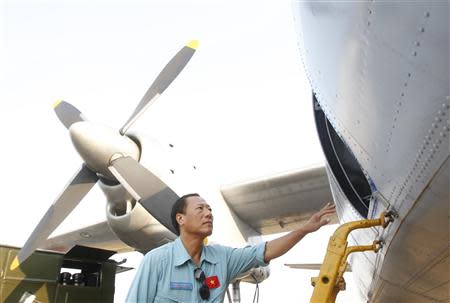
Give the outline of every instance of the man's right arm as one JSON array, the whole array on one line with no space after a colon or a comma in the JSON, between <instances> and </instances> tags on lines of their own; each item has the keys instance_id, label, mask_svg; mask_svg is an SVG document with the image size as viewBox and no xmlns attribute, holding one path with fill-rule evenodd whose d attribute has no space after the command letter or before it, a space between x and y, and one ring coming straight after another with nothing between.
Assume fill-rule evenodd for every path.
<instances>
[{"instance_id":1,"label":"man's right arm","mask_svg":"<svg viewBox=\"0 0 450 303\"><path fill-rule=\"evenodd\" d=\"M159 268L158 264L155 260L154 256L150 253L146 254L146 255L141 263L130 288L126 299L126 303L153 302L155 298L157 289Z\"/></svg>"},{"instance_id":2,"label":"man's right arm","mask_svg":"<svg viewBox=\"0 0 450 303\"><path fill-rule=\"evenodd\" d=\"M329 203L318 212L313 215L302 227L274 240L267 242L266 249L264 255L264 261L269 262L273 259L278 257L284 254L289 250L296 244L306 235L313 232L317 231L321 227L329 223L330 219L329 220L328 216L335 214L335 206L336 205Z\"/></svg>"}]
</instances>

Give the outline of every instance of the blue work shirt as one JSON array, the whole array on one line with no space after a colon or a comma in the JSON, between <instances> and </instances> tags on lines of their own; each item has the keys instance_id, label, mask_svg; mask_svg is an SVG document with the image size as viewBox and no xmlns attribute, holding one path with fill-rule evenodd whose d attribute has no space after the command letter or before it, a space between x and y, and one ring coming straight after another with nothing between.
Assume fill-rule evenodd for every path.
<instances>
[{"instance_id":1,"label":"blue work shirt","mask_svg":"<svg viewBox=\"0 0 450 303\"><path fill-rule=\"evenodd\" d=\"M218 245L208 245L203 247L200 263L201 268L207 277L217 276L220 284L219 288L210 288L210 299L202 300L199 294L201 283L194 278L194 271L197 267L186 250L179 236L175 241L164 245L146 254L137 272L126 299L127 303L160 302L222 302L229 283L239 275L254 267L269 265L264 262L265 242L259 244L255 246L247 246L243 248L234 248Z\"/></svg>"}]
</instances>

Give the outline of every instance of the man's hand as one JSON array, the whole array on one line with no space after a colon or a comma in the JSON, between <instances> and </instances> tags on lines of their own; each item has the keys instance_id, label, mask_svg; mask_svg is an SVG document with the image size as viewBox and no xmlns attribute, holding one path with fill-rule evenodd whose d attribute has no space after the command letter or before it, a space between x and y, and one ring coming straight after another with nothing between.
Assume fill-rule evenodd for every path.
<instances>
[{"instance_id":1,"label":"man's hand","mask_svg":"<svg viewBox=\"0 0 450 303\"><path fill-rule=\"evenodd\" d=\"M334 204L329 203L323 207L320 211L316 213L307 221L303 227L304 230L309 233L317 231L319 228L329 223L330 222L330 218L325 217L336 213L334 212L336 212Z\"/></svg>"},{"instance_id":2,"label":"man's hand","mask_svg":"<svg viewBox=\"0 0 450 303\"><path fill-rule=\"evenodd\" d=\"M267 262L284 254L309 233L313 232L317 230L322 226L330 222L330 219L326 217L326 216L335 214L335 205L330 203L329 203L319 211L316 213L302 226L298 229L291 232L279 238L273 240L266 243L266 246L264 256L264 261Z\"/></svg>"}]
</instances>

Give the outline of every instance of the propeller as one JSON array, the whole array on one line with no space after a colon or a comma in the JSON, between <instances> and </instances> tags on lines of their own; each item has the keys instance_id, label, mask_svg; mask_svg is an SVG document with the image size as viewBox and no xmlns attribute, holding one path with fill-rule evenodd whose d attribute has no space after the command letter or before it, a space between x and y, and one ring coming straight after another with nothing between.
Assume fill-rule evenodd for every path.
<instances>
[{"instance_id":1,"label":"propeller","mask_svg":"<svg viewBox=\"0 0 450 303\"><path fill-rule=\"evenodd\" d=\"M198 40L193 40L180 50L169 62L160 73L147 91L134 111L127 121L119 131L123 136L129 128L137 119L166 89L185 67L193 55L198 46Z\"/></svg>"},{"instance_id":2,"label":"propeller","mask_svg":"<svg viewBox=\"0 0 450 303\"><path fill-rule=\"evenodd\" d=\"M109 178L105 171L109 171L114 178L128 191L133 198L144 206L151 215L167 228L175 233L170 218L171 204L167 202L174 201L179 197L173 190L138 162L136 155L128 155L131 145L135 143L124 134L135 121L176 78L192 57L198 45L198 41L194 40L185 46L173 57L156 78L130 117L118 133L104 128L100 128L85 119L83 115L76 107L65 101L57 101L53 106L57 116L62 123L71 133L72 141L85 162L47 211L11 264L10 269L14 270L45 242L49 236L71 212L98 181L99 176Z\"/></svg>"},{"instance_id":3,"label":"propeller","mask_svg":"<svg viewBox=\"0 0 450 303\"><path fill-rule=\"evenodd\" d=\"M71 125L77 122L83 121L85 120L82 113L76 108L74 106L67 102L62 100L57 100L53 105L54 110L56 114L59 119L67 129L69 129Z\"/></svg>"},{"instance_id":4,"label":"propeller","mask_svg":"<svg viewBox=\"0 0 450 303\"><path fill-rule=\"evenodd\" d=\"M171 222L170 214L171 212L171 207L167 207L167 201L175 201L179 198L177 194L156 176L131 157L122 157L112 161L111 165L109 169L116 178L133 197L135 200L140 202L149 213L162 224L174 233L177 233Z\"/></svg>"},{"instance_id":5,"label":"propeller","mask_svg":"<svg viewBox=\"0 0 450 303\"><path fill-rule=\"evenodd\" d=\"M96 183L99 177L84 164L82 166L45 214L24 245L12 263L10 267L12 271L16 268L34 252L47 238L62 222L68 215L79 203L82 199Z\"/></svg>"}]
</instances>

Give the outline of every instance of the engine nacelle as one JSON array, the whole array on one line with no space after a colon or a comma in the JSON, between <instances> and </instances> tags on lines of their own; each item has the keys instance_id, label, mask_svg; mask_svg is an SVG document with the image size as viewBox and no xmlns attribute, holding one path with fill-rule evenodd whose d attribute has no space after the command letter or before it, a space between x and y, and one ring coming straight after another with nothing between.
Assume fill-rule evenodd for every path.
<instances>
[{"instance_id":1,"label":"engine nacelle","mask_svg":"<svg viewBox=\"0 0 450 303\"><path fill-rule=\"evenodd\" d=\"M141 204L136 202L123 186L117 182L107 180L102 178L98 182L107 199L106 214L107 220L111 229L121 241L141 252L145 252L169 242L177 238L174 234L158 222ZM140 147L141 151L140 163L152 172L164 182L170 186L173 185L174 171L179 172L179 168L175 166L170 157L170 150L165 149L157 140L150 137L143 136L137 133L127 133L127 136L132 140Z\"/></svg>"},{"instance_id":2,"label":"engine nacelle","mask_svg":"<svg viewBox=\"0 0 450 303\"><path fill-rule=\"evenodd\" d=\"M176 236L157 221L141 204L136 202L120 184L114 185L108 185L100 181L100 186L107 196L108 200L106 208L106 215L108 223L111 229L117 236L123 242L139 251L145 252L174 240Z\"/></svg>"}]
</instances>

